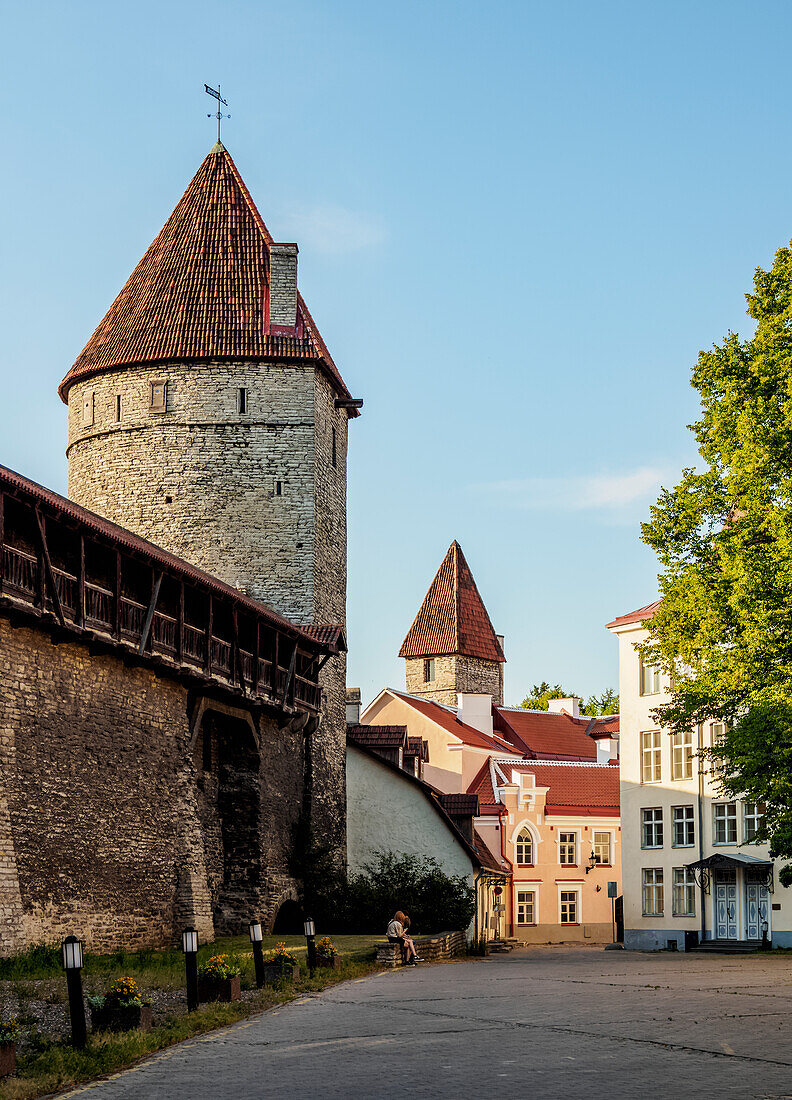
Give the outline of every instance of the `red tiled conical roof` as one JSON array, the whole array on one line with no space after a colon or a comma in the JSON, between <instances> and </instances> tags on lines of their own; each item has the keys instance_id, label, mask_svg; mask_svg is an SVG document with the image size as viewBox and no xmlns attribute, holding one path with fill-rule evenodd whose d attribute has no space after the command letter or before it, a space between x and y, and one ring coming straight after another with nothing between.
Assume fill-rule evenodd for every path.
<instances>
[{"instance_id":1,"label":"red tiled conical roof","mask_svg":"<svg viewBox=\"0 0 792 1100\"><path fill-rule=\"evenodd\" d=\"M294 334L267 333L270 235L230 155L219 141L207 155L174 211L133 272L58 389L64 402L72 382L104 371L133 364L172 360L198 360L208 358L302 360L312 361L326 372L342 398L350 395L300 295Z\"/></svg>"},{"instance_id":2,"label":"red tiled conical roof","mask_svg":"<svg viewBox=\"0 0 792 1100\"><path fill-rule=\"evenodd\" d=\"M399 657L429 657L450 654L459 654L501 662L506 660L466 560L458 543L454 540L433 580L421 607L400 649Z\"/></svg>"}]
</instances>

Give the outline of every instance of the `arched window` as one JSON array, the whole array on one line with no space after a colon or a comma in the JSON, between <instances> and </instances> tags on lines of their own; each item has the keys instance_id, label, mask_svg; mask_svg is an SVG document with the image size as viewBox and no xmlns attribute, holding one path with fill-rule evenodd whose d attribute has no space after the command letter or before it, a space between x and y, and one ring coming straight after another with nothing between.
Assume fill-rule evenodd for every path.
<instances>
[{"instance_id":1,"label":"arched window","mask_svg":"<svg viewBox=\"0 0 792 1100\"><path fill-rule=\"evenodd\" d=\"M534 863L533 850L533 840L531 834L527 828L524 828L517 837L516 846L516 860L518 865L531 865Z\"/></svg>"}]
</instances>

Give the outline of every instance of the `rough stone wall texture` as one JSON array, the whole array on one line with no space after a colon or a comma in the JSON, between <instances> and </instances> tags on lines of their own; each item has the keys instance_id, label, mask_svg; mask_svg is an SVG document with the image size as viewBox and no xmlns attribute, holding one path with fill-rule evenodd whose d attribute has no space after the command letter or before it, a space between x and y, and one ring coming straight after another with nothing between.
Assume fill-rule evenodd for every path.
<instances>
[{"instance_id":1,"label":"rough stone wall texture","mask_svg":"<svg viewBox=\"0 0 792 1100\"><path fill-rule=\"evenodd\" d=\"M293 244L273 244L269 246L270 262L270 323L275 325L294 326L296 322L297 306L297 247Z\"/></svg>"},{"instance_id":2,"label":"rough stone wall texture","mask_svg":"<svg viewBox=\"0 0 792 1100\"><path fill-rule=\"evenodd\" d=\"M405 660L406 689L409 694L421 696L452 706L457 706L457 693L478 693L491 694L496 705L501 705L503 700L503 680L501 663L458 654L435 657L435 679L429 682L424 680L425 662L423 658L409 658Z\"/></svg>"},{"instance_id":3,"label":"rough stone wall texture","mask_svg":"<svg viewBox=\"0 0 792 1100\"><path fill-rule=\"evenodd\" d=\"M212 940L215 929L239 931L256 911L270 924L283 897L293 897L297 887L288 871L293 829L303 794L302 736L279 731L274 720L262 719L255 738L245 711L211 702L203 715L226 742L209 779L216 781L212 792L191 735L190 715L202 700L192 701L183 683L75 642L54 643L45 631L0 618L0 911L3 917L0 954L77 933L94 949L133 948L171 943L185 925L194 922L203 941ZM261 798L254 821L237 812L252 792ZM240 728L247 731L247 745L237 736Z\"/></svg>"},{"instance_id":4,"label":"rough stone wall texture","mask_svg":"<svg viewBox=\"0 0 792 1100\"><path fill-rule=\"evenodd\" d=\"M335 408L335 394L322 372L304 365L210 362L126 368L79 382L69 391L69 495L73 500L138 533L265 602L295 622L345 623L346 587L346 497L347 413ZM320 676L324 691L322 725L312 739L311 817L314 835L345 858L344 752L345 748L345 660L341 655L328 662ZM151 385L167 381L166 412L151 410ZM247 389L247 412L238 413L238 388ZM117 421L117 396L121 396L121 420ZM93 411L84 424L86 402Z\"/></svg>"}]
</instances>

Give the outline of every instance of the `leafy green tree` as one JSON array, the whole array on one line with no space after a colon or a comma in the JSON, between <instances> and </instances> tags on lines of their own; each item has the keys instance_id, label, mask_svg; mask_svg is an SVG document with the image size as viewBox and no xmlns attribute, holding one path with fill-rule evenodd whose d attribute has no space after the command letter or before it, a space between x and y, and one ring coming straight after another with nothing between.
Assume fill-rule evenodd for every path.
<instances>
[{"instance_id":1,"label":"leafy green tree","mask_svg":"<svg viewBox=\"0 0 792 1100\"><path fill-rule=\"evenodd\" d=\"M421 858L389 852L381 852L358 874L350 875L347 887L332 921L333 927L343 931L369 933L383 930L398 908L410 916L413 934L467 929L475 913L475 892L463 876L448 876L433 857Z\"/></svg>"},{"instance_id":2,"label":"leafy green tree","mask_svg":"<svg viewBox=\"0 0 792 1100\"><path fill-rule=\"evenodd\" d=\"M561 698L572 698L576 693L567 691L559 684L551 685L545 680L539 684L535 684L530 693L520 704L521 708L536 710L549 710L549 700ZM599 696L593 695L586 701L582 701L579 708L581 714L588 716L594 716L604 714L617 713L619 708L619 695L611 689L607 689Z\"/></svg>"},{"instance_id":3,"label":"leafy green tree","mask_svg":"<svg viewBox=\"0 0 792 1100\"><path fill-rule=\"evenodd\" d=\"M769 840L774 857L792 858L792 247L777 251L771 270L756 270L753 293L746 295L749 315L757 322L753 336L745 341L729 331L722 344L700 353L691 380L701 399L701 417L692 427L702 460L699 469L685 469L677 487L662 491L642 535L659 556L662 602L650 625L650 639L643 655L673 676L672 700L655 714L670 731L682 731L708 719L726 722L726 739L709 751L726 793L767 805L760 839ZM792 883L792 864L781 869L781 882Z\"/></svg>"}]
</instances>

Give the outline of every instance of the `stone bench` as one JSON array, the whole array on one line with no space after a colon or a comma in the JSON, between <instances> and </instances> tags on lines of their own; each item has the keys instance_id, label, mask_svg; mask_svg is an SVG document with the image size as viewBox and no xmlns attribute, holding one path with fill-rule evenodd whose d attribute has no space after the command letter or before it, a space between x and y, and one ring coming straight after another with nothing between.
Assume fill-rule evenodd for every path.
<instances>
[{"instance_id":1,"label":"stone bench","mask_svg":"<svg viewBox=\"0 0 792 1100\"><path fill-rule=\"evenodd\" d=\"M442 933L436 936L415 938L416 953L425 961L435 961L464 953L466 945L466 934L462 931ZM402 950L401 945L384 942L377 946L376 960L377 964L386 968L396 968L403 965Z\"/></svg>"}]
</instances>

